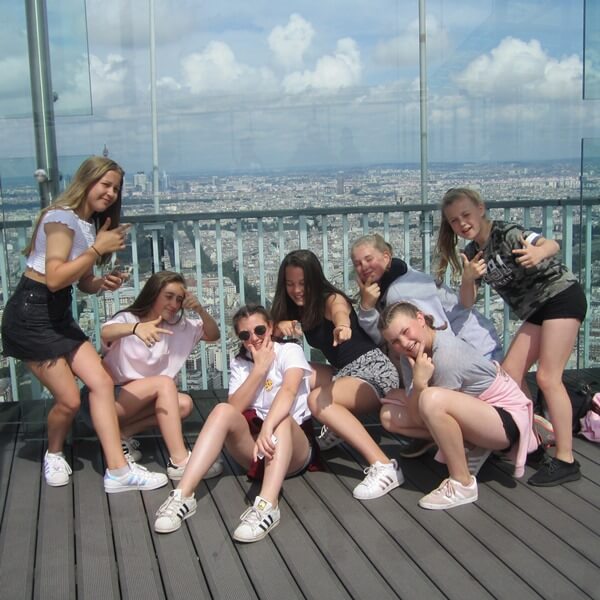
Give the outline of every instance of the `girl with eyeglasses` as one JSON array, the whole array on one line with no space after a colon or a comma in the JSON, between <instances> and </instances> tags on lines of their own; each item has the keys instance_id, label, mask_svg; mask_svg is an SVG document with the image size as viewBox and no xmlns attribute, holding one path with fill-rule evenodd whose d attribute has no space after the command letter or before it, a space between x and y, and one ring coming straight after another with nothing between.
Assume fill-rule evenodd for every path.
<instances>
[{"instance_id":1,"label":"girl with eyeglasses","mask_svg":"<svg viewBox=\"0 0 600 600\"><path fill-rule=\"evenodd\" d=\"M116 404L121 430L122 447L127 457L137 462L141 457L139 443L133 436L149 428L158 425L170 455L166 472L171 479L180 479L190 454L183 441L181 421L191 413L193 406L190 395L179 392L174 379L199 341L213 342L221 337L216 322L195 296L187 290L185 280L181 274L169 271L160 271L150 277L131 306L116 313L101 329L105 366L117 387ZM216 462L211 468L210 476L218 476L222 471L222 463ZM185 308L197 314L198 318L184 316Z\"/></svg>"},{"instance_id":2,"label":"girl with eyeglasses","mask_svg":"<svg viewBox=\"0 0 600 600\"><path fill-rule=\"evenodd\" d=\"M355 447L368 462L369 466L365 471L366 477L353 490L354 498L365 500L380 497L403 483L403 475L396 461L388 458L355 415L380 411L380 401L389 391L400 386L397 369L359 325L356 313L348 296L333 286L325 277L320 263L315 254L308 250L296 250L288 254L281 263L272 308L273 317L280 332L285 335L294 335L294 321L300 322L304 335L311 346L321 350L334 370L333 378L328 379L321 373L317 372L313 389L309 398L311 413L327 428L322 433L322 449L330 448L339 437Z\"/></svg>"},{"instance_id":3,"label":"girl with eyeglasses","mask_svg":"<svg viewBox=\"0 0 600 600\"><path fill-rule=\"evenodd\" d=\"M240 517L241 522L234 531L233 538L240 542L253 542L262 539L280 522L278 499L284 479L300 474L310 468L318 469L318 448L314 439L311 417L307 402L312 372L301 347L294 343L282 344L272 339L273 325L270 315L262 306L248 305L239 309L233 317L233 327L241 343L239 352L231 361L228 401L217 405L210 413L199 435L181 480L156 513L155 532L166 533L176 531L184 520L196 512L195 490L225 446L236 462L248 470L249 477L262 480L260 491L253 504Z\"/></svg>"}]
</instances>

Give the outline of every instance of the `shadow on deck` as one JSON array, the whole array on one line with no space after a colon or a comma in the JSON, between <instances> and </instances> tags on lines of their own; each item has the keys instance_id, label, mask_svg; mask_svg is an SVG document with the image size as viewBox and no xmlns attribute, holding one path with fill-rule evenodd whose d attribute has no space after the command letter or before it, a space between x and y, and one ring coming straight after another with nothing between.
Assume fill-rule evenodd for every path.
<instances>
[{"instance_id":1,"label":"shadow on deck","mask_svg":"<svg viewBox=\"0 0 600 600\"><path fill-rule=\"evenodd\" d=\"M532 488L524 480L513 480L504 462L493 458L480 470L479 502L445 512L420 510L416 500L442 480L445 470L429 454L417 459L400 460L407 483L383 498L363 503L354 500L350 491L363 476L357 455L345 445L326 454L329 472L310 473L284 482L281 524L263 541L248 545L234 543L229 534L256 493L233 461L226 458L223 476L200 484L197 490L198 512L176 533L160 536L152 530L155 511L171 489L110 495L103 493L103 465L98 443L79 426L66 456L73 467L72 483L59 489L44 485L40 465L46 443L40 426L45 404L39 401L26 420L9 413L17 407L5 407L4 426L0 435L0 596L4 599L102 599L277 598L378 599L471 598L600 598L600 446L576 438L574 448L583 470L583 479L554 488ZM184 428L191 446L204 416L222 393L195 393L196 410ZM145 467L164 470L167 457L161 438L151 435L141 439ZM397 456L397 441L374 423L367 427L392 458ZM577 378L600 380L600 369L577 374Z\"/></svg>"}]
</instances>

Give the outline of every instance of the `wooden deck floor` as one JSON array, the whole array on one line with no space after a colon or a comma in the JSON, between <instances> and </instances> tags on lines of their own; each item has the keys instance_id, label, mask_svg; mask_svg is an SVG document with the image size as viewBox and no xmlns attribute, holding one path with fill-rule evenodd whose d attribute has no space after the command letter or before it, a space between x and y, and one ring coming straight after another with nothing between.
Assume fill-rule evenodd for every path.
<instances>
[{"instance_id":1,"label":"wooden deck floor","mask_svg":"<svg viewBox=\"0 0 600 600\"><path fill-rule=\"evenodd\" d=\"M344 446L326 454L329 472L309 473L285 482L281 503L281 524L263 541L248 545L234 543L229 534L256 493L233 461L227 460L223 476L200 484L197 491L198 511L178 532L164 536L153 533L154 514L171 487L149 492L105 495L102 482L102 458L97 441L75 435L67 456L74 470L70 485L53 489L43 483L40 465L46 442L32 421L5 427L0 434L0 599L108 599L273 598L357 599L508 598L515 600L530 598L600 598L600 446L576 439L575 453L582 466L583 479L555 488L534 488L521 481L508 477L506 465L493 458L480 471L479 502L448 511L426 511L418 507L417 499L439 483L445 471L431 456L401 461L407 483L381 499L362 503L354 500L350 492L363 475L355 454ZM159 437L142 437L143 464L152 469L165 469L166 452ZM203 415L218 398L206 393L195 396L197 411L186 427L191 446ZM374 424L368 427L391 457L397 456L397 442Z\"/></svg>"}]
</instances>

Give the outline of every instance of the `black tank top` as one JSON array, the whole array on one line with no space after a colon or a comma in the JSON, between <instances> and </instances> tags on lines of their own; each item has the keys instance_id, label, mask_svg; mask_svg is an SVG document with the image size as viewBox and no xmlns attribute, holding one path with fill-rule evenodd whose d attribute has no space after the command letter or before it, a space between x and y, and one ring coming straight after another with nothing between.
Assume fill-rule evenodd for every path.
<instances>
[{"instance_id":1,"label":"black tank top","mask_svg":"<svg viewBox=\"0 0 600 600\"><path fill-rule=\"evenodd\" d=\"M364 354L378 347L359 325L357 316L353 308L351 308L350 321L352 332L351 338L335 347L333 345L333 334L334 326L332 321L325 319L314 328L304 332L305 337L309 344L313 347L321 350L331 365L337 369L342 368Z\"/></svg>"}]
</instances>

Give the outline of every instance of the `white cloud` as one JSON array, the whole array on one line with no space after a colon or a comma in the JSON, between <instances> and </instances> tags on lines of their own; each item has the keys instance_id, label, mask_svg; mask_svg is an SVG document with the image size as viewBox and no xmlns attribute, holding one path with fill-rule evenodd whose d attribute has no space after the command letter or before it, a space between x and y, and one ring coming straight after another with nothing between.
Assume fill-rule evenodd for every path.
<instances>
[{"instance_id":1,"label":"white cloud","mask_svg":"<svg viewBox=\"0 0 600 600\"><path fill-rule=\"evenodd\" d=\"M574 55L557 60L546 53L538 40L525 41L507 36L488 54L481 55L470 63L463 72L453 77L458 86L472 96L484 96L493 95L496 99L503 100L533 98L556 100L579 97L581 93L582 63L578 56Z\"/></svg>"},{"instance_id":2,"label":"white cloud","mask_svg":"<svg viewBox=\"0 0 600 600\"><path fill-rule=\"evenodd\" d=\"M277 85L274 75L268 68L254 68L237 61L234 53L228 45L219 41L210 41L203 52L190 54L182 60L182 65L184 84L193 94L200 95L222 93L235 93L250 92L258 90L262 92L276 89Z\"/></svg>"},{"instance_id":3,"label":"white cloud","mask_svg":"<svg viewBox=\"0 0 600 600\"><path fill-rule=\"evenodd\" d=\"M315 33L313 26L301 16L294 12L290 17L286 26L276 25L268 36L268 43L278 63L288 70L302 67L304 54L310 46Z\"/></svg>"},{"instance_id":4,"label":"white cloud","mask_svg":"<svg viewBox=\"0 0 600 600\"><path fill-rule=\"evenodd\" d=\"M374 59L376 63L387 66L414 66L418 64L419 58L419 21L415 19L397 36L387 40L379 42L375 48ZM445 53L450 45L446 29L442 28L435 16L428 16L426 24L427 46L428 58L433 59Z\"/></svg>"},{"instance_id":5,"label":"white cloud","mask_svg":"<svg viewBox=\"0 0 600 600\"><path fill-rule=\"evenodd\" d=\"M329 92L335 92L343 88L347 88L359 84L362 68L359 48L355 41L349 37L338 40L335 53L331 55L325 55L318 59L314 70L297 71L286 76L283 81L283 88L286 93L295 94L308 91Z\"/></svg>"}]
</instances>

